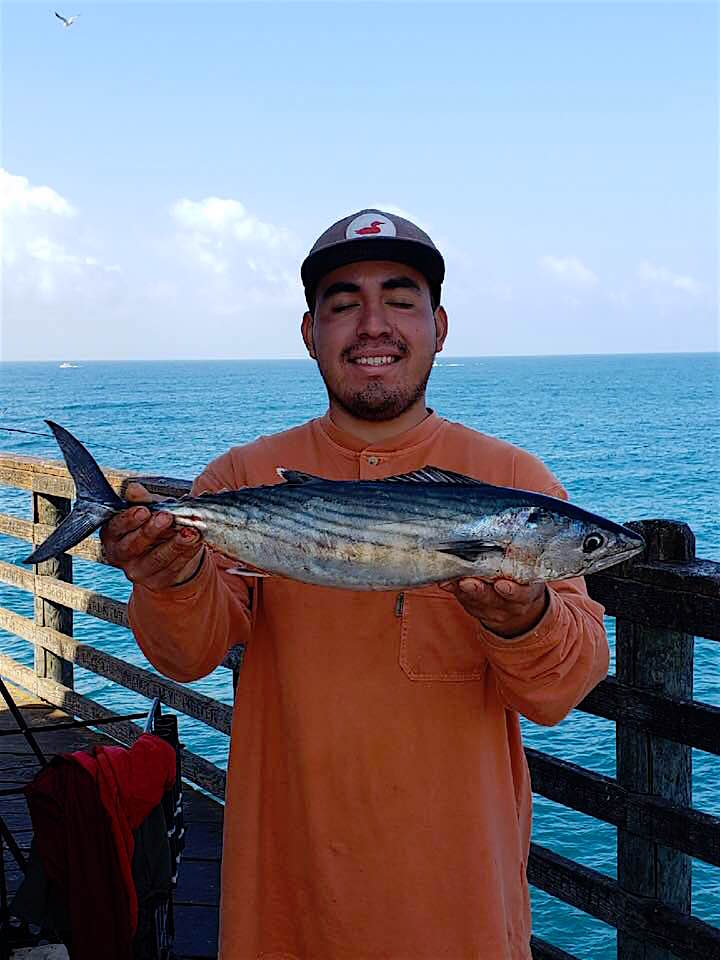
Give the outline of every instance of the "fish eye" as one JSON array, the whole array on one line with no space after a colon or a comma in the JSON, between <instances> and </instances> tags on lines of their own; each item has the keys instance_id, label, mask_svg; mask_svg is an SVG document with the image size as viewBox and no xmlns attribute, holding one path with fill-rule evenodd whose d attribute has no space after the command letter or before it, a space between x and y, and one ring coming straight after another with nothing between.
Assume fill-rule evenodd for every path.
<instances>
[{"instance_id":1,"label":"fish eye","mask_svg":"<svg viewBox=\"0 0 720 960\"><path fill-rule=\"evenodd\" d=\"M584 539L582 550L586 553L594 552L605 544L605 538L597 533L591 533Z\"/></svg>"}]
</instances>

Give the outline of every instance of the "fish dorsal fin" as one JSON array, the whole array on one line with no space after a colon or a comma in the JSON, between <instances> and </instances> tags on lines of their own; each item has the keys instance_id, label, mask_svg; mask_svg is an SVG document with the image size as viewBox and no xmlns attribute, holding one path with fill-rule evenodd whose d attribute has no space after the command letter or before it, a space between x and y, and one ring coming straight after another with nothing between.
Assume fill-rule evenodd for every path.
<instances>
[{"instance_id":1,"label":"fish dorsal fin","mask_svg":"<svg viewBox=\"0 0 720 960\"><path fill-rule=\"evenodd\" d=\"M427 465L415 471L386 478L381 482L412 482L452 484L461 485L483 485L483 482L459 473L442 469L431 465Z\"/></svg>"},{"instance_id":2,"label":"fish dorsal fin","mask_svg":"<svg viewBox=\"0 0 720 960\"><path fill-rule=\"evenodd\" d=\"M276 472L288 485L300 485L315 482L321 482L323 478L297 470L281 467L277 467Z\"/></svg>"},{"instance_id":3,"label":"fish dorsal fin","mask_svg":"<svg viewBox=\"0 0 720 960\"><path fill-rule=\"evenodd\" d=\"M375 480L366 479L362 482L382 483L397 482L431 483L463 485L484 485L483 482L459 473L428 465L417 470L402 474ZM323 478L297 470L277 466L276 472L287 483L293 485L300 485L315 482L322 482Z\"/></svg>"}]
</instances>

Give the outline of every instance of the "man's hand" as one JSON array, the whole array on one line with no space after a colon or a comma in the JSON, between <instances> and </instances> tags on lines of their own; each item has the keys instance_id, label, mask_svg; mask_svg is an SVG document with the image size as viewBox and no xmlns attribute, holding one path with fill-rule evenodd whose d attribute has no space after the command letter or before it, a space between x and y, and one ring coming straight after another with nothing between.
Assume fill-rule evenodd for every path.
<instances>
[{"instance_id":1,"label":"man's hand","mask_svg":"<svg viewBox=\"0 0 720 960\"><path fill-rule=\"evenodd\" d=\"M129 580L155 590L160 590L177 585L191 578L199 568L203 549L198 532L186 527L175 529L173 517L168 513L151 513L144 505L121 511L102 528L100 535L105 559L109 564L121 568ZM162 497L151 495L140 483L130 483L124 493L128 501L162 501Z\"/></svg>"},{"instance_id":2,"label":"man's hand","mask_svg":"<svg viewBox=\"0 0 720 960\"><path fill-rule=\"evenodd\" d=\"M491 632L505 639L518 637L535 627L542 618L550 600L544 583L520 584L507 578L490 581L475 578L464 578L441 584L442 588L453 594L469 614L475 617Z\"/></svg>"}]
</instances>

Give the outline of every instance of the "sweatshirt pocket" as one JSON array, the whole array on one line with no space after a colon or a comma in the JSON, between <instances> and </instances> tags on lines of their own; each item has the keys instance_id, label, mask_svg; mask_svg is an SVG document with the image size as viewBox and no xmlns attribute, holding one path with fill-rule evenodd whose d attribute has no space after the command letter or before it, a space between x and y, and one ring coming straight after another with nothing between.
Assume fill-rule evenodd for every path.
<instances>
[{"instance_id":1,"label":"sweatshirt pocket","mask_svg":"<svg viewBox=\"0 0 720 960\"><path fill-rule=\"evenodd\" d=\"M438 588L427 588L420 591L408 591L398 594L395 611L401 621L399 663L406 675L413 680L429 680L459 682L481 680L485 674L486 661L478 635L477 621L463 610L457 600Z\"/></svg>"}]
</instances>

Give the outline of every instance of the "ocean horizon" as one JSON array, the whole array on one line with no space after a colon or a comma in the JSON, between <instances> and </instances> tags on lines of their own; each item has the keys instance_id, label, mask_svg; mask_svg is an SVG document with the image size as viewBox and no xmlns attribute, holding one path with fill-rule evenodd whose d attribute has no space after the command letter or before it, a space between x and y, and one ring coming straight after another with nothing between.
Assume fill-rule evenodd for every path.
<instances>
[{"instance_id":1,"label":"ocean horizon","mask_svg":"<svg viewBox=\"0 0 720 960\"><path fill-rule=\"evenodd\" d=\"M720 352L607 354L512 357L464 357L439 354L428 385L428 404L442 416L521 446L543 459L577 504L619 522L664 517L688 523L697 538L697 557L720 562ZM155 475L191 478L224 450L324 414L327 394L310 358L98 361L62 357L52 361L13 360L0 362L0 427L34 433L0 431L0 451L60 460L59 450L43 421L50 418L74 432L103 465ZM595 869L615 877L616 829L535 796L533 840ZM525 744L608 776L615 776L615 729L613 723L575 711L553 729L522 722ZM533 889L534 932L585 960L610 960L616 956L613 929ZM76 613L74 636L141 666L149 667L129 632ZM720 708L720 643L695 640L695 698ZM694 807L720 816L720 758L694 750ZM719 923L720 870L693 862L693 912L703 920ZM144 709L146 701L76 667L76 689L115 710ZM192 750L224 767L227 760L227 738L183 716L180 735ZM74 564L75 582L123 601L130 588L120 572L78 560ZM233 699L229 672L221 669L189 686L229 704ZM0 512L29 518L30 497L27 492L0 487ZM0 584L0 605L32 617L32 597ZM29 644L0 631L0 650L28 666L33 662ZM28 551L26 543L0 536L0 559L17 563ZM614 620L605 621L614 657Z\"/></svg>"},{"instance_id":2,"label":"ocean horizon","mask_svg":"<svg viewBox=\"0 0 720 960\"><path fill-rule=\"evenodd\" d=\"M268 363L298 360L307 362L314 365L315 361L307 356L243 357L180 357L92 358L75 357L65 354L49 359L22 358L6 360L0 359L0 370L4 364L58 364L65 362L90 364L97 363L125 364L130 363L196 363L261 362ZM487 354L455 355L442 352L437 358L445 360L488 360L563 359L655 357L711 356L720 355L720 349L716 350L682 351L587 353L509 354Z\"/></svg>"}]
</instances>

